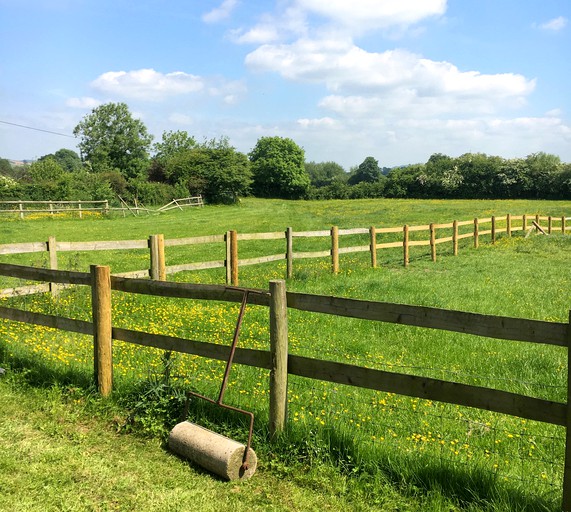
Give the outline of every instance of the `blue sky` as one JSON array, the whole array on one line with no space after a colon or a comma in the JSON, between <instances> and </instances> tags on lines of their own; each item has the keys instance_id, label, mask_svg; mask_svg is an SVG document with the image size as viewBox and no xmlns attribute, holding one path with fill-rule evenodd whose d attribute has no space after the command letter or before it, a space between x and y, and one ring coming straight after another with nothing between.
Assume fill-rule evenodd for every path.
<instances>
[{"instance_id":1,"label":"blue sky","mask_svg":"<svg viewBox=\"0 0 571 512\"><path fill-rule=\"evenodd\" d=\"M157 139L167 130L184 130L198 139L226 136L239 151L249 152L261 135L292 137L305 150L307 161L336 161L348 169L373 155L383 167L423 162L434 152L457 156L467 152L482 152L512 159L540 151L558 154L564 161L571 162L571 1L565 0L243 0L0 0L3 29L0 57L0 158L33 159L64 147L77 150L76 139L6 124L12 123L71 136L76 124L98 104L123 101Z\"/></svg>"}]
</instances>

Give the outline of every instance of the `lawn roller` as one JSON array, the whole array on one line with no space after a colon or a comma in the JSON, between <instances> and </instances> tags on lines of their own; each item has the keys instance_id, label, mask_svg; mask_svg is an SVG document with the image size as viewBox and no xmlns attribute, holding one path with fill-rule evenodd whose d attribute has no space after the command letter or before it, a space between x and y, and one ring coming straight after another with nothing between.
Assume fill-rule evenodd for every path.
<instances>
[{"instance_id":1,"label":"lawn roller","mask_svg":"<svg viewBox=\"0 0 571 512\"><path fill-rule=\"evenodd\" d=\"M254 413L234 407L222 403L226 389L231 368L249 293L254 291L228 287L231 289L237 289L244 292L231 347L218 399L214 400L191 391L187 392L187 397L184 417L188 417L188 408L190 397L193 396L210 402L220 407L234 411L248 416L250 421L248 440L246 446L236 441L188 421L179 422L169 434L168 445L171 451L197 464L207 470L227 480L244 480L250 478L255 472L257 465L257 456L251 448L251 440L253 431Z\"/></svg>"}]
</instances>

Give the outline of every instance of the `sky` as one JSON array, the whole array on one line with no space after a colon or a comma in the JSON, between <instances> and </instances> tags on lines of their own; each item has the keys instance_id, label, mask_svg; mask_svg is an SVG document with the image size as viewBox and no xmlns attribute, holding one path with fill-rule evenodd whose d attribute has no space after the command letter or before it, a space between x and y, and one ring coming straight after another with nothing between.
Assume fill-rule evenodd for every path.
<instances>
[{"instance_id":1,"label":"sky","mask_svg":"<svg viewBox=\"0 0 571 512\"><path fill-rule=\"evenodd\" d=\"M307 161L335 161L348 170L372 155L384 167L424 162L435 152L455 157L472 151L516 159L540 151L559 155L564 162L571 162L571 0L68 0L0 0L0 17L3 27L0 48L0 158L34 159L62 148L78 150L72 129L97 106L110 102L124 102L158 142L166 131L184 130L199 141L226 136L238 150L248 154L262 135L288 137L304 148Z\"/></svg>"}]
</instances>

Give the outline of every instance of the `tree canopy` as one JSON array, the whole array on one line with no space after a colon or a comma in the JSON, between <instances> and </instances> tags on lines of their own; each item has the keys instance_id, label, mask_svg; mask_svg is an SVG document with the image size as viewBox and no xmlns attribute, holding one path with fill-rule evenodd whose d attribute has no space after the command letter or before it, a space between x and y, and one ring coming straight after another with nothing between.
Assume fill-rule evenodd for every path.
<instances>
[{"instance_id":1,"label":"tree canopy","mask_svg":"<svg viewBox=\"0 0 571 512\"><path fill-rule=\"evenodd\" d=\"M276 137L260 137L249 155L252 166L253 179L252 190L255 195L261 197L269 197L289 199L298 199L304 197L309 188L310 180L304 166L304 150L295 143L292 139L275 136Z\"/></svg>"},{"instance_id":2,"label":"tree canopy","mask_svg":"<svg viewBox=\"0 0 571 512\"><path fill-rule=\"evenodd\" d=\"M126 103L108 103L95 108L75 127L73 132L75 136L80 137L79 147L83 160L89 162L94 172L105 172L117 170L127 178L134 178L144 173L148 166L149 151L153 136L148 133L142 121L133 118Z\"/></svg>"}]
</instances>

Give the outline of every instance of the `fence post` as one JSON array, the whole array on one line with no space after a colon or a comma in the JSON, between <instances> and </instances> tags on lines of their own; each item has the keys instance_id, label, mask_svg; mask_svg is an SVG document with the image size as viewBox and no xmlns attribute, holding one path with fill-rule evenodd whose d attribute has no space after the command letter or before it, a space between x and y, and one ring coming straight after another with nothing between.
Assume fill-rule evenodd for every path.
<instances>
[{"instance_id":1,"label":"fence post","mask_svg":"<svg viewBox=\"0 0 571 512\"><path fill-rule=\"evenodd\" d=\"M506 228L507 236L510 237L511 237L511 214L508 213L506 216Z\"/></svg>"},{"instance_id":2,"label":"fence post","mask_svg":"<svg viewBox=\"0 0 571 512\"><path fill-rule=\"evenodd\" d=\"M270 294L270 347L271 359L270 382L270 419L269 423L270 437L274 438L285 429L287 416L288 350L287 296L285 280L273 280L269 282Z\"/></svg>"},{"instance_id":3,"label":"fence post","mask_svg":"<svg viewBox=\"0 0 571 512\"><path fill-rule=\"evenodd\" d=\"M24 212L23 205L20 201L19 205L20 217L20 219L24 219Z\"/></svg>"},{"instance_id":4,"label":"fence post","mask_svg":"<svg viewBox=\"0 0 571 512\"><path fill-rule=\"evenodd\" d=\"M293 231L291 227L286 228L286 275L287 279L291 279L293 275Z\"/></svg>"},{"instance_id":5,"label":"fence post","mask_svg":"<svg viewBox=\"0 0 571 512\"><path fill-rule=\"evenodd\" d=\"M522 219L522 231L524 231L524 233L527 229L527 215L525 214L523 214Z\"/></svg>"},{"instance_id":6,"label":"fence post","mask_svg":"<svg viewBox=\"0 0 571 512\"><path fill-rule=\"evenodd\" d=\"M112 332L111 309L111 289L110 268L107 266L91 265L92 310L94 343L94 367L95 383L101 395L108 396L112 390L113 371L112 362Z\"/></svg>"},{"instance_id":7,"label":"fence post","mask_svg":"<svg viewBox=\"0 0 571 512\"><path fill-rule=\"evenodd\" d=\"M155 280L166 281L166 276L165 258L164 249L164 235L160 234L149 236L150 260L151 264L150 275L151 279Z\"/></svg>"},{"instance_id":8,"label":"fence post","mask_svg":"<svg viewBox=\"0 0 571 512\"><path fill-rule=\"evenodd\" d=\"M332 272L336 275L339 271L339 242L338 227L334 225L331 229L331 250L332 268Z\"/></svg>"},{"instance_id":9,"label":"fence post","mask_svg":"<svg viewBox=\"0 0 571 512\"><path fill-rule=\"evenodd\" d=\"M453 224L453 255L456 256L458 255L458 221L454 219Z\"/></svg>"},{"instance_id":10,"label":"fence post","mask_svg":"<svg viewBox=\"0 0 571 512\"><path fill-rule=\"evenodd\" d=\"M491 229L491 241L493 245L496 241L496 221L495 216L492 216L491 219L491 224L492 222Z\"/></svg>"},{"instance_id":11,"label":"fence post","mask_svg":"<svg viewBox=\"0 0 571 512\"><path fill-rule=\"evenodd\" d=\"M78 206L79 216L80 219L83 218L82 211L82 207L81 202L78 202Z\"/></svg>"},{"instance_id":12,"label":"fence post","mask_svg":"<svg viewBox=\"0 0 571 512\"><path fill-rule=\"evenodd\" d=\"M370 230L370 246L371 260L371 264L372 268L376 268L377 266L376 240L376 228L373 226L371 226L369 232Z\"/></svg>"},{"instance_id":13,"label":"fence post","mask_svg":"<svg viewBox=\"0 0 571 512\"><path fill-rule=\"evenodd\" d=\"M226 277L226 284L231 284L231 236L230 231L226 231L224 239L225 240L226 256L225 261Z\"/></svg>"},{"instance_id":14,"label":"fence post","mask_svg":"<svg viewBox=\"0 0 571 512\"><path fill-rule=\"evenodd\" d=\"M479 246L479 220L478 218L474 218L474 248L476 248L476 250Z\"/></svg>"},{"instance_id":15,"label":"fence post","mask_svg":"<svg viewBox=\"0 0 571 512\"><path fill-rule=\"evenodd\" d=\"M548 234L552 235L552 216L549 216L548 219Z\"/></svg>"},{"instance_id":16,"label":"fence post","mask_svg":"<svg viewBox=\"0 0 571 512\"><path fill-rule=\"evenodd\" d=\"M565 220L566 220L565 216L562 216L561 220L561 224L562 234L565 234Z\"/></svg>"},{"instance_id":17,"label":"fence post","mask_svg":"<svg viewBox=\"0 0 571 512\"><path fill-rule=\"evenodd\" d=\"M436 262L436 243L435 228L433 223L431 223L430 226L430 242L431 254L431 258L433 262Z\"/></svg>"},{"instance_id":18,"label":"fence post","mask_svg":"<svg viewBox=\"0 0 571 512\"><path fill-rule=\"evenodd\" d=\"M57 270L58 268L56 237L50 236L47 243L47 247L49 254L49 268L52 270ZM53 297L57 296L58 292L57 285L56 283L49 283L50 294L51 293Z\"/></svg>"},{"instance_id":19,"label":"fence post","mask_svg":"<svg viewBox=\"0 0 571 512\"><path fill-rule=\"evenodd\" d=\"M234 286L238 286L239 282L238 271L238 245L237 230L230 230L230 257L231 279L231 284Z\"/></svg>"},{"instance_id":20,"label":"fence post","mask_svg":"<svg viewBox=\"0 0 571 512\"><path fill-rule=\"evenodd\" d=\"M409 226L404 224L403 229L403 261L404 267L408 267L409 263Z\"/></svg>"},{"instance_id":21,"label":"fence post","mask_svg":"<svg viewBox=\"0 0 571 512\"><path fill-rule=\"evenodd\" d=\"M569 313L569 324L567 330L567 363L568 367L567 404L566 437L565 442L565 456L563 482L563 489L562 510L565 512L571 511L571 310Z\"/></svg>"}]
</instances>

